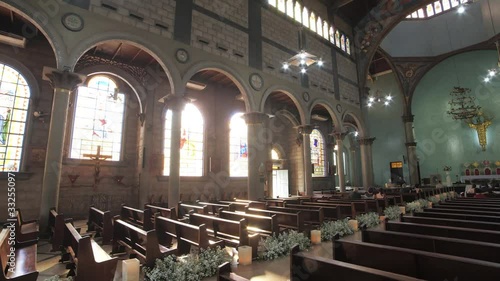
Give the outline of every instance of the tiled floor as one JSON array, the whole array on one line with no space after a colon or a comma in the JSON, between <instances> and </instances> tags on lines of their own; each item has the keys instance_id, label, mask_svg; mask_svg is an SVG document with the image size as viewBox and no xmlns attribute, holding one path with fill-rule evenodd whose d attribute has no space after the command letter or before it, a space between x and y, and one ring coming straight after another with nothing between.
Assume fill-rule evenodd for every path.
<instances>
[{"instance_id":1,"label":"tiled floor","mask_svg":"<svg viewBox=\"0 0 500 281\"><path fill-rule=\"evenodd\" d=\"M255 261L250 265L244 266L240 265L233 268L233 272L252 281L262 281L266 280L273 281L288 281L290 268L289 257L287 256L271 261ZM60 258L59 252L50 252L51 245L45 240L39 242L38 247L38 259L37 268L40 273L37 281L43 281L55 275L64 276L67 272L65 265L58 262ZM318 245L315 245L307 251L314 255L332 259L333 251L332 242L324 242ZM77 221L74 226L82 228L82 234L86 231L85 221ZM343 239L348 239L361 240L360 232L356 232L355 234ZM107 252L111 251L111 245L102 246ZM204 279L207 281L216 281L216 277Z\"/></svg>"}]
</instances>

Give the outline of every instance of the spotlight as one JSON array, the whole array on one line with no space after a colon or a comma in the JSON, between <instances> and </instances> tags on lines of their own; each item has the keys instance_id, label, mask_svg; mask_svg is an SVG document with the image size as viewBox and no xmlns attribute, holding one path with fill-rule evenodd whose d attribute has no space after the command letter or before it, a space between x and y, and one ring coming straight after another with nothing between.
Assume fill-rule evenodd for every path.
<instances>
[{"instance_id":1,"label":"spotlight","mask_svg":"<svg viewBox=\"0 0 500 281\"><path fill-rule=\"evenodd\" d=\"M298 56L302 59L305 59L306 56L304 52L303 52Z\"/></svg>"},{"instance_id":2,"label":"spotlight","mask_svg":"<svg viewBox=\"0 0 500 281\"><path fill-rule=\"evenodd\" d=\"M370 97L369 100L370 103L372 103L376 100L375 99L374 97Z\"/></svg>"},{"instance_id":3,"label":"spotlight","mask_svg":"<svg viewBox=\"0 0 500 281\"><path fill-rule=\"evenodd\" d=\"M494 70L490 70L488 75L491 77L495 76L496 75L496 71Z\"/></svg>"},{"instance_id":4,"label":"spotlight","mask_svg":"<svg viewBox=\"0 0 500 281\"><path fill-rule=\"evenodd\" d=\"M390 105L389 104L389 101L385 101L384 104L386 106Z\"/></svg>"},{"instance_id":5,"label":"spotlight","mask_svg":"<svg viewBox=\"0 0 500 281\"><path fill-rule=\"evenodd\" d=\"M366 105L370 108L371 108L373 104L370 102Z\"/></svg>"},{"instance_id":6,"label":"spotlight","mask_svg":"<svg viewBox=\"0 0 500 281\"><path fill-rule=\"evenodd\" d=\"M303 65L307 62L303 59L301 59L300 62L301 65Z\"/></svg>"},{"instance_id":7,"label":"spotlight","mask_svg":"<svg viewBox=\"0 0 500 281\"><path fill-rule=\"evenodd\" d=\"M322 64L324 64L322 60L319 60L318 62L318 66L320 66L320 67L324 65Z\"/></svg>"},{"instance_id":8,"label":"spotlight","mask_svg":"<svg viewBox=\"0 0 500 281\"><path fill-rule=\"evenodd\" d=\"M302 68L301 71L302 74L305 74L306 73L306 69L304 68Z\"/></svg>"},{"instance_id":9,"label":"spotlight","mask_svg":"<svg viewBox=\"0 0 500 281\"><path fill-rule=\"evenodd\" d=\"M489 82L490 80L489 76L488 78L487 76L484 80L484 82Z\"/></svg>"},{"instance_id":10,"label":"spotlight","mask_svg":"<svg viewBox=\"0 0 500 281\"><path fill-rule=\"evenodd\" d=\"M392 101L393 97L392 99L392 96L388 95L386 98L387 101Z\"/></svg>"},{"instance_id":11,"label":"spotlight","mask_svg":"<svg viewBox=\"0 0 500 281\"><path fill-rule=\"evenodd\" d=\"M285 69L285 70L289 68L289 67L288 63L284 63L283 65L283 69Z\"/></svg>"},{"instance_id":12,"label":"spotlight","mask_svg":"<svg viewBox=\"0 0 500 281\"><path fill-rule=\"evenodd\" d=\"M460 15L461 14L465 12L465 7L464 6L460 6L457 11Z\"/></svg>"}]
</instances>

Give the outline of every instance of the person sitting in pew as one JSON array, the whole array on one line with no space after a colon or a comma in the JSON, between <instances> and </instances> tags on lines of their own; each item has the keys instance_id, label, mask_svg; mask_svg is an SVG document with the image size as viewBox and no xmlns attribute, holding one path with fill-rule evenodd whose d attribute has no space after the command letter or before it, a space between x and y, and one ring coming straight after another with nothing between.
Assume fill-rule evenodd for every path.
<instances>
[{"instance_id":1,"label":"person sitting in pew","mask_svg":"<svg viewBox=\"0 0 500 281\"><path fill-rule=\"evenodd\" d=\"M374 197L374 188L372 187L370 187L367 192L363 195L360 197L363 199L373 199Z\"/></svg>"},{"instance_id":2,"label":"person sitting in pew","mask_svg":"<svg viewBox=\"0 0 500 281\"><path fill-rule=\"evenodd\" d=\"M474 194L475 192L474 198L487 198L487 196L478 189L476 187Z\"/></svg>"},{"instance_id":3,"label":"person sitting in pew","mask_svg":"<svg viewBox=\"0 0 500 281\"><path fill-rule=\"evenodd\" d=\"M375 195L375 199L384 199L386 197L385 193L383 189L380 189Z\"/></svg>"},{"instance_id":4,"label":"person sitting in pew","mask_svg":"<svg viewBox=\"0 0 500 281\"><path fill-rule=\"evenodd\" d=\"M361 199L361 195L358 191L358 187L355 187L351 194L350 199Z\"/></svg>"}]
</instances>

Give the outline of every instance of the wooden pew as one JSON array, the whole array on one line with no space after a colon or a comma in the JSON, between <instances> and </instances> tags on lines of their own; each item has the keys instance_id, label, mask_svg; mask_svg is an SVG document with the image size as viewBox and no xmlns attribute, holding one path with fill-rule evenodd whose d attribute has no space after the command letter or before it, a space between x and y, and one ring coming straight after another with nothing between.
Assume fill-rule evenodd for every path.
<instances>
[{"instance_id":1,"label":"wooden pew","mask_svg":"<svg viewBox=\"0 0 500 281\"><path fill-rule=\"evenodd\" d=\"M0 231L0 261L2 272L0 275L0 281L36 281L40 272L36 271L37 244L33 244L25 247L16 247L15 251L13 252L15 256L15 262L11 263L10 257L11 253L11 249L15 246L9 244L9 240L11 229L15 225L10 225L11 228L5 228Z\"/></svg>"},{"instance_id":2,"label":"wooden pew","mask_svg":"<svg viewBox=\"0 0 500 281\"><path fill-rule=\"evenodd\" d=\"M140 210L135 208L129 207L124 204L123 203L121 209L120 214L120 218L125 221L140 227L145 230L150 230L154 229L154 226L150 219L148 219L152 217L152 213L151 209Z\"/></svg>"},{"instance_id":3,"label":"wooden pew","mask_svg":"<svg viewBox=\"0 0 500 281\"><path fill-rule=\"evenodd\" d=\"M180 219L187 218L190 213L192 212L202 214L209 214L209 208L208 206L204 206L188 204L180 202L179 201L177 208L178 214L178 218Z\"/></svg>"},{"instance_id":4,"label":"wooden pew","mask_svg":"<svg viewBox=\"0 0 500 281\"><path fill-rule=\"evenodd\" d=\"M387 221L386 219L385 225L385 229L389 231L403 232L410 233L426 235L437 236L461 239L479 241L493 243L500 243L500 232L487 230L478 230L467 228L452 227L444 226L428 225L411 223L399 222Z\"/></svg>"},{"instance_id":5,"label":"wooden pew","mask_svg":"<svg viewBox=\"0 0 500 281\"><path fill-rule=\"evenodd\" d=\"M298 209L311 210L311 209L316 210L322 209L323 211L324 216L324 220L337 220L341 218L340 209L335 206L322 205L316 204L312 205L304 204L298 205L300 204L285 204L285 207L288 208Z\"/></svg>"},{"instance_id":6,"label":"wooden pew","mask_svg":"<svg viewBox=\"0 0 500 281\"><path fill-rule=\"evenodd\" d=\"M494 208L500 208L500 204L496 203L479 202L473 201L475 202L449 201L444 201L446 202L442 202L438 205L451 205L456 206L475 207Z\"/></svg>"},{"instance_id":7,"label":"wooden pew","mask_svg":"<svg viewBox=\"0 0 500 281\"><path fill-rule=\"evenodd\" d=\"M304 223L312 225L322 225L322 224L324 220L324 212L322 207L311 209L303 208L297 209L299 208L279 207L275 207L269 206L268 210L281 212L296 213L300 212L303 214L304 218Z\"/></svg>"},{"instance_id":8,"label":"wooden pew","mask_svg":"<svg viewBox=\"0 0 500 281\"><path fill-rule=\"evenodd\" d=\"M109 256L92 238L88 236L82 237L74 227L71 222L66 222L64 230L64 240L63 244L66 249L66 254L63 255L62 261L70 261L74 264L76 271L75 281L113 281L118 260ZM67 275L72 276L74 272L72 271Z\"/></svg>"},{"instance_id":9,"label":"wooden pew","mask_svg":"<svg viewBox=\"0 0 500 281\"><path fill-rule=\"evenodd\" d=\"M223 211L218 215L222 218L235 221L239 221L242 219L246 219L248 223L247 230L251 233L258 233L267 236L279 235L279 224L276 215L268 216L264 216L245 213L235 212Z\"/></svg>"},{"instance_id":10,"label":"wooden pew","mask_svg":"<svg viewBox=\"0 0 500 281\"><path fill-rule=\"evenodd\" d=\"M500 275L500 264L485 261L454 256L402 248L355 241L339 240L334 240L333 247L333 259L348 262L377 269L432 281L453 280L467 280L496 281Z\"/></svg>"},{"instance_id":11,"label":"wooden pew","mask_svg":"<svg viewBox=\"0 0 500 281\"><path fill-rule=\"evenodd\" d=\"M50 232L50 236L51 236L50 240L52 245L51 252L58 251L60 251L63 244L64 232L65 223L65 219L63 214L58 214L55 208L51 208L49 212L49 221L48 225Z\"/></svg>"},{"instance_id":12,"label":"wooden pew","mask_svg":"<svg viewBox=\"0 0 500 281\"><path fill-rule=\"evenodd\" d=\"M467 228L487 230L500 231L500 223L486 222L467 220L461 220L441 218L435 218L412 216L401 216L400 219L401 222L405 222L422 224L435 225L446 226Z\"/></svg>"},{"instance_id":13,"label":"wooden pew","mask_svg":"<svg viewBox=\"0 0 500 281\"><path fill-rule=\"evenodd\" d=\"M477 241L458 239L443 237L415 234L371 229L367 230L365 228L362 232L362 242L412 249L463 257L500 263L500 245L496 244Z\"/></svg>"},{"instance_id":14,"label":"wooden pew","mask_svg":"<svg viewBox=\"0 0 500 281\"><path fill-rule=\"evenodd\" d=\"M432 207L434 208L424 208L424 212L430 212L449 213L468 214L474 215L489 216L500 216L500 212L479 211L473 210L455 209L447 208Z\"/></svg>"},{"instance_id":15,"label":"wooden pew","mask_svg":"<svg viewBox=\"0 0 500 281\"><path fill-rule=\"evenodd\" d=\"M155 260L159 258L162 258L171 254L175 254L175 250L164 246L160 244L155 230L144 230L117 217L114 218L113 244L112 253L121 253L124 249L138 258L141 263L149 267L154 266Z\"/></svg>"},{"instance_id":16,"label":"wooden pew","mask_svg":"<svg viewBox=\"0 0 500 281\"><path fill-rule=\"evenodd\" d=\"M151 209L152 211L152 220L154 221L156 214L158 214L163 217L165 217L176 220L177 218L176 208L167 208L159 206L149 204L145 204L144 207L144 209Z\"/></svg>"},{"instance_id":17,"label":"wooden pew","mask_svg":"<svg viewBox=\"0 0 500 281\"><path fill-rule=\"evenodd\" d=\"M280 228L280 232L287 229L292 229L298 232L305 232L306 230L304 220L304 215L302 212L292 213L268 210L263 210L259 209L249 208L246 213L272 217L271 216L275 215L278 222Z\"/></svg>"},{"instance_id":18,"label":"wooden pew","mask_svg":"<svg viewBox=\"0 0 500 281\"><path fill-rule=\"evenodd\" d=\"M37 243L39 238L39 226L37 220L32 220L26 221L22 219L21 209L17 208L16 211L16 246L27 246L32 245Z\"/></svg>"},{"instance_id":19,"label":"wooden pew","mask_svg":"<svg viewBox=\"0 0 500 281\"><path fill-rule=\"evenodd\" d=\"M224 263L218 267L217 272L217 281L249 281L249 280L238 275L232 272L230 262L226 262Z\"/></svg>"},{"instance_id":20,"label":"wooden pew","mask_svg":"<svg viewBox=\"0 0 500 281\"><path fill-rule=\"evenodd\" d=\"M238 207L237 205L231 204L221 204L217 203L205 202L197 200L196 203L199 205L204 206L208 206L209 210L209 214L213 214L214 215L218 214L220 210L233 211L235 211L237 207L241 212L241 210L245 210L245 207Z\"/></svg>"},{"instance_id":21,"label":"wooden pew","mask_svg":"<svg viewBox=\"0 0 500 281\"><path fill-rule=\"evenodd\" d=\"M455 205L443 203L439 203L436 207L441 208L452 209L471 210L475 211L494 212L500 212L500 208L481 207L471 206L459 205Z\"/></svg>"},{"instance_id":22,"label":"wooden pew","mask_svg":"<svg viewBox=\"0 0 500 281\"><path fill-rule=\"evenodd\" d=\"M259 233L249 234L247 228L247 219L242 219L239 221L234 221L208 215L195 214L191 214L189 219L191 224L196 225L206 225L209 235L217 239L224 241L224 245L237 248L237 247L246 245L252 247L252 255L254 259L257 258L258 243L260 239Z\"/></svg>"},{"instance_id":23,"label":"wooden pew","mask_svg":"<svg viewBox=\"0 0 500 281\"><path fill-rule=\"evenodd\" d=\"M259 201L246 200L240 199L235 198L234 200L237 202L249 203L249 208L266 209L268 205L267 202Z\"/></svg>"},{"instance_id":24,"label":"wooden pew","mask_svg":"<svg viewBox=\"0 0 500 281\"><path fill-rule=\"evenodd\" d=\"M336 260L329 259L300 252L299 248L297 245L292 248L290 258L290 281L351 281L355 280L370 281L388 281L392 280L407 281L414 281L423 280L411 277L371 268L357 265Z\"/></svg>"},{"instance_id":25,"label":"wooden pew","mask_svg":"<svg viewBox=\"0 0 500 281\"><path fill-rule=\"evenodd\" d=\"M354 205L351 203L333 203L335 202L327 203L307 202L303 202L302 205L307 206L318 206L331 207L335 207L338 211L338 219L345 219L343 218L351 217L351 218L355 217L356 211Z\"/></svg>"},{"instance_id":26,"label":"wooden pew","mask_svg":"<svg viewBox=\"0 0 500 281\"><path fill-rule=\"evenodd\" d=\"M357 215L365 213L371 211L377 212L376 208L375 210L370 210L366 201L364 200L318 200L315 202L323 204L350 204L352 209L352 213L353 217L357 216Z\"/></svg>"},{"instance_id":27,"label":"wooden pew","mask_svg":"<svg viewBox=\"0 0 500 281\"><path fill-rule=\"evenodd\" d=\"M224 246L224 241L211 239L208 236L206 225L202 224L197 226L189 224L183 222L160 216L156 216L155 219L156 230L158 237L159 244L169 247L171 246L173 237L177 240L177 255L184 255L190 253L191 245L202 249L212 248L217 246L222 247Z\"/></svg>"},{"instance_id":28,"label":"wooden pew","mask_svg":"<svg viewBox=\"0 0 500 281\"><path fill-rule=\"evenodd\" d=\"M102 244L106 245L111 243L113 236L113 229L111 211L102 211L90 205L89 212L88 220L87 224L89 233L95 231L102 236Z\"/></svg>"},{"instance_id":29,"label":"wooden pew","mask_svg":"<svg viewBox=\"0 0 500 281\"><path fill-rule=\"evenodd\" d=\"M244 212L249 206L250 208L250 204L246 202L230 201L218 201L218 204L221 204L231 206L230 209L230 211L237 211Z\"/></svg>"},{"instance_id":30,"label":"wooden pew","mask_svg":"<svg viewBox=\"0 0 500 281\"><path fill-rule=\"evenodd\" d=\"M484 216L471 214L449 213L432 212L432 208L430 211L424 212L415 212L412 216L418 217L422 217L443 218L451 219L466 220L480 221L491 222L500 223L500 216Z\"/></svg>"}]
</instances>

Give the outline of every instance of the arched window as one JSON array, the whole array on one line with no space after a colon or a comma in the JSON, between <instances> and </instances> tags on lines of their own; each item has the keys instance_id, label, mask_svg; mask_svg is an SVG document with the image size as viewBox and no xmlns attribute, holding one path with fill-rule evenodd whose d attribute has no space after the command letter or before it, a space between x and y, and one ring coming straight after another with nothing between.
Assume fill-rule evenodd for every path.
<instances>
[{"instance_id":1,"label":"arched window","mask_svg":"<svg viewBox=\"0 0 500 281\"><path fill-rule=\"evenodd\" d=\"M321 36L323 36L323 25L321 17L318 16L316 23L317 29L317 33Z\"/></svg>"},{"instance_id":2,"label":"arched window","mask_svg":"<svg viewBox=\"0 0 500 281\"><path fill-rule=\"evenodd\" d=\"M346 51L350 56L351 52L350 42L349 38L346 38Z\"/></svg>"},{"instance_id":3,"label":"arched window","mask_svg":"<svg viewBox=\"0 0 500 281\"><path fill-rule=\"evenodd\" d=\"M341 35L341 44L340 48L344 51L345 51L345 35Z\"/></svg>"},{"instance_id":4,"label":"arched window","mask_svg":"<svg viewBox=\"0 0 500 281\"><path fill-rule=\"evenodd\" d=\"M204 120L202 114L195 105L188 103L185 107L182 113L180 151L180 176L191 176L196 177L203 176L203 162L204 128ZM170 157L172 122L172 111L168 109L165 118L164 158L164 169L163 174L168 176L170 172Z\"/></svg>"},{"instance_id":5,"label":"arched window","mask_svg":"<svg viewBox=\"0 0 500 281\"><path fill-rule=\"evenodd\" d=\"M278 0L278 7L277 5L278 10L284 13L286 12L286 7L285 0Z\"/></svg>"},{"instance_id":6,"label":"arched window","mask_svg":"<svg viewBox=\"0 0 500 281\"><path fill-rule=\"evenodd\" d=\"M334 29L335 28L331 27L329 29L329 39L332 44L335 44L335 38Z\"/></svg>"},{"instance_id":7,"label":"arched window","mask_svg":"<svg viewBox=\"0 0 500 281\"><path fill-rule=\"evenodd\" d=\"M335 43L338 48L342 47L341 46L340 41L340 33L337 29L335 32Z\"/></svg>"},{"instance_id":8,"label":"arched window","mask_svg":"<svg viewBox=\"0 0 500 281\"><path fill-rule=\"evenodd\" d=\"M268 0L268 2L271 6L276 7L276 0Z\"/></svg>"},{"instance_id":9,"label":"arched window","mask_svg":"<svg viewBox=\"0 0 500 281\"><path fill-rule=\"evenodd\" d=\"M122 135L124 124L125 95L119 92L116 84L113 80L106 76L99 75L90 79L86 87L82 86L78 88L72 133L70 158L79 159L90 159L84 154L95 154L99 146L101 155L109 155L111 161L118 161L121 159L122 139Z\"/></svg>"},{"instance_id":10,"label":"arched window","mask_svg":"<svg viewBox=\"0 0 500 281\"><path fill-rule=\"evenodd\" d=\"M279 154L276 149L272 149L271 154L271 159L274 160L279 160L280 158Z\"/></svg>"},{"instance_id":11,"label":"arched window","mask_svg":"<svg viewBox=\"0 0 500 281\"><path fill-rule=\"evenodd\" d=\"M325 21L323 21L323 37L327 40L329 40L329 26L327 22Z\"/></svg>"},{"instance_id":12,"label":"arched window","mask_svg":"<svg viewBox=\"0 0 500 281\"><path fill-rule=\"evenodd\" d=\"M451 0L451 6L454 7L458 6L459 4L459 0Z\"/></svg>"},{"instance_id":13,"label":"arched window","mask_svg":"<svg viewBox=\"0 0 500 281\"><path fill-rule=\"evenodd\" d=\"M302 13L302 22L305 27L309 27L309 13L307 8L305 7L304 6Z\"/></svg>"},{"instance_id":14,"label":"arched window","mask_svg":"<svg viewBox=\"0 0 500 281\"><path fill-rule=\"evenodd\" d=\"M294 16L295 20L299 22L300 24L302 21L302 8L301 4L297 1L295 3L295 8L294 6L295 11L295 15Z\"/></svg>"},{"instance_id":15,"label":"arched window","mask_svg":"<svg viewBox=\"0 0 500 281\"><path fill-rule=\"evenodd\" d=\"M443 0L443 10L445 11L450 9L451 8L450 1L448 0Z\"/></svg>"},{"instance_id":16,"label":"arched window","mask_svg":"<svg viewBox=\"0 0 500 281\"><path fill-rule=\"evenodd\" d=\"M293 0L286 0L286 14L292 18L294 18L294 7Z\"/></svg>"},{"instance_id":17,"label":"arched window","mask_svg":"<svg viewBox=\"0 0 500 281\"><path fill-rule=\"evenodd\" d=\"M322 135L320 131L315 128L310 135L311 157L311 163L314 167L312 176L320 177L325 176L325 170L324 147L324 140Z\"/></svg>"},{"instance_id":18,"label":"arched window","mask_svg":"<svg viewBox=\"0 0 500 281\"><path fill-rule=\"evenodd\" d=\"M442 8L441 3L439 1L435 1L437 2L434 2L434 7L436 15L437 14L441 13L443 11Z\"/></svg>"},{"instance_id":19,"label":"arched window","mask_svg":"<svg viewBox=\"0 0 500 281\"><path fill-rule=\"evenodd\" d=\"M23 152L24 136L26 128L26 123L28 115L28 111L30 100L30 89L24 77L15 69L0 63L0 172L9 171L16 172L20 170L22 156Z\"/></svg>"},{"instance_id":20,"label":"arched window","mask_svg":"<svg viewBox=\"0 0 500 281\"><path fill-rule=\"evenodd\" d=\"M309 24L310 29L314 32L316 32L316 16L314 12L311 12L310 19L310 26Z\"/></svg>"},{"instance_id":21,"label":"arched window","mask_svg":"<svg viewBox=\"0 0 500 281\"><path fill-rule=\"evenodd\" d=\"M433 6L434 5L431 4L427 5L426 11L427 13L427 17L433 16L434 15L434 11Z\"/></svg>"},{"instance_id":22,"label":"arched window","mask_svg":"<svg viewBox=\"0 0 500 281\"><path fill-rule=\"evenodd\" d=\"M247 125L243 117L244 113L237 113L233 115L230 121L230 159L229 163L230 167L230 177L248 177L248 150L247 133L248 135Z\"/></svg>"}]
</instances>

